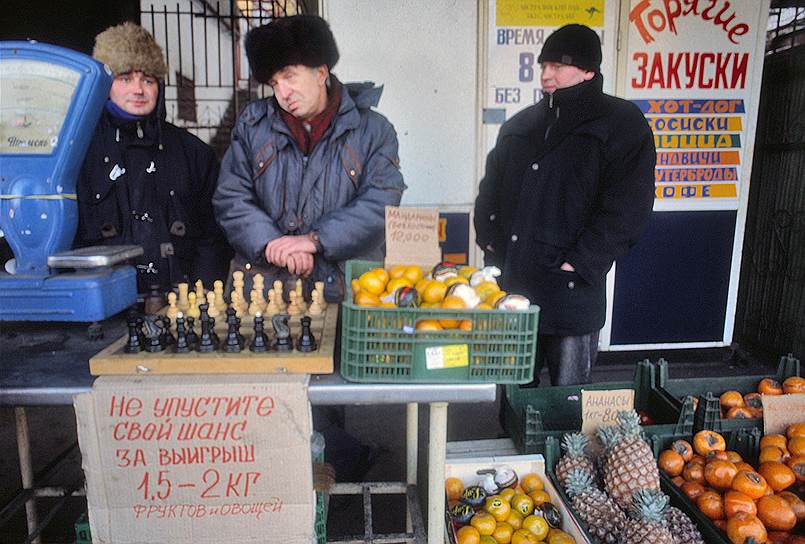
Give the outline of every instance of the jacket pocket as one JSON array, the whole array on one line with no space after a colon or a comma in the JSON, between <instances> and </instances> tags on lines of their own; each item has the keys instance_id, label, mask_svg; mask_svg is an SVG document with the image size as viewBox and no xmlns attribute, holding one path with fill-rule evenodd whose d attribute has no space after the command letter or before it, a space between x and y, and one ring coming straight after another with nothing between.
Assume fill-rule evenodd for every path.
<instances>
[{"instance_id":1,"label":"jacket pocket","mask_svg":"<svg viewBox=\"0 0 805 544\"><path fill-rule=\"evenodd\" d=\"M346 175L351 182L355 190L358 189L360 182L360 178L363 172L363 167L354 149L347 143L345 143L340 154L340 160L344 171Z\"/></svg>"},{"instance_id":2,"label":"jacket pocket","mask_svg":"<svg viewBox=\"0 0 805 544\"><path fill-rule=\"evenodd\" d=\"M88 194L82 195L79 200L81 235L84 240L96 242L123 236L123 223L119 208L115 184L103 179L90 183Z\"/></svg>"},{"instance_id":3,"label":"jacket pocket","mask_svg":"<svg viewBox=\"0 0 805 544\"><path fill-rule=\"evenodd\" d=\"M277 152L272 142L267 142L254 157L254 163L252 181L256 181L266 170L275 159Z\"/></svg>"}]
</instances>

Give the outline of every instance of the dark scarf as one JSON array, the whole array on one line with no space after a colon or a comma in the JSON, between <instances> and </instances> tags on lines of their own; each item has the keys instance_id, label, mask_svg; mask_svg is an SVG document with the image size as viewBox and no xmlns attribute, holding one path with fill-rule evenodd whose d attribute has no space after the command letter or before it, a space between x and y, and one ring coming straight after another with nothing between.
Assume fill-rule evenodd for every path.
<instances>
[{"instance_id":1,"label":"dark scarf","mask_svg":"<svg viewBox=\"0 0 805 544\"><path fill-rule=\"evenodd\" d=\"M302 153L306 156L310 154L328 129L340 107L342 86L338 79L331 75L331 85L325 109L308 121L301 120L280 108L282 118L290 130Z\"/></svg>"}]
</instances>

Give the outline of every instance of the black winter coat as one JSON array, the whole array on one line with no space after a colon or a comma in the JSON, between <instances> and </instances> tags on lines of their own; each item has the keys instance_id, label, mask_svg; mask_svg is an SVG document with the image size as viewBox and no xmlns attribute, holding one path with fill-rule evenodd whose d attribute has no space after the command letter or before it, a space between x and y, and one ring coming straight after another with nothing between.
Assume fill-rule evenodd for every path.
<instances>
[{"instance_id":1,"label":"black winter coat","mask_svg":"<svg viewBox=\"0 0 805 544\"><path fill-rule=\"evenodd\" d=\"M651 212L654 198L655 149L651 130L639 109L629 102L602 93L602 76L598 74L591 80L556 92L517 114L502 126L495 148L488 155L485 175L480 184L474 215L477 243L484 250L486 264L495 264L503 270L501 284L506 291L524 294L541 308L540 333L567 336L587 334L603 327L606 310L606 275L616 258L626 253L637 240ZM576 272L563 272L560 267L565 261L574 266Z\"/></svg>"},{"instance_id":2,"label":"black winter coat","mask_svg":"<svg viewBox=\"0 0 805 544\"><path fill-rule=\"evenodd\" d=\"M143 122L119 120L105 109L97 125L78 180L79 225L76 240L76 246L131 244L143 245L144 255L136 260L139 293L145 292L155 285L164 290L181 281L193 282L200 278L210 289L215 279L225 280L232 252L214 219L211 201L218 175L218 162L211 148L189 132L165 121L164 88L160 84L160 95L157 108Z\"/></svg>"}]
</instances>

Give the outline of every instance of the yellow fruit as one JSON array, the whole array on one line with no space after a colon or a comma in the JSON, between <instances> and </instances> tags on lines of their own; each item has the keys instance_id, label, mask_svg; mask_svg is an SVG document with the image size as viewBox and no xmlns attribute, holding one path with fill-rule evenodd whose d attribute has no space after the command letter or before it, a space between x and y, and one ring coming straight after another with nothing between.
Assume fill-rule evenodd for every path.
<instances>
[{"instance_id":1,"label":"yellow fruit","mask_svg":"<svg viewBox=\"0 0 805 544\"><path fill-rule=\"evenodd\" d=\"M416 284L419 280L423 278L423 274L422 270L419 266L415 265L410 265L404 269L402 277L408 279L412 284Z\"/></svg>"},{"instance_id":2,"label":"yellow fruit","mask_svg":"<svg viewBox=\"0 0 805 544\"><path fill-rule=\"evenodd\" d=\"M381 268L376 268L371 271L382 280L384 284L388 283L390 277L388 273L385 269Z\"/></svg>"},{"instance_id":3,"label":"yellow fruit","mask_svg":"<svg viewBox=\"0 0 805 544\"><path fill-rule=\"evenodd\" d=\"M511 500L514 496L516 494L513 488L506 488L504 489L497 494L506 500L506 501L511 502Z\"/></svg>"},{"instance_id":4,"label":"yellow fruit","mask_svg":"<svg viewBox=\"0 0 805 544\"><path fill-rule=\"evenodd\" d=\"M505 521L509 524L516 530L522 528L523 515L516 510L512 509L509 514L509 515Z\"/></svg>"},{"instance_id":5,"label":"yellow fruit","mask_svg":"<svg viewBox=\"0 0 805 544\"><path fill-rule=\"evenodd\" d=\"M506 520L511 509L509 502L497 494L486 498L484 507L485 511L493 515L497 522L502 522Z\"/></svg>"},{"instance_id":6,"label":"yellow fruit","mask_svg":"<svg viewBox=\"0 0 805 544\"><path fill-rule=\"evenodd\" d=\"M480 310L490 310L494 309L494 307L484 302L483 302L479 304L473 309Z\"/></svg>"},{"instance_id":7,"label":"yellow fruit","mask_svg":"<svg viewBox=\"0 0 805 544\"><path fill-rule=\"evenodd\" d=\"M470 520L470 525L478 530L480 535L492 535L497 525L497 521L493 515L487 512L476 512Z\"/></svg>"},{"instance_id":8,"label":"yellow fruit","mask_svg":"<svg viewBox=\"0 0 805 544\"><path fill-rule=\"evenodd\" d=\"M352 279L351 282L351 288L353 295L353 296L358 292L361 290L360 284L358 279Z\"/></svg>"},{"instance_id":9,"label":"yellow fruit","mask_svg":"<svg viewBox=\"0 0 805 544\"><path fill-rule=\"evenodd\" d=\"M537 515L528 515L523 521L523 529L527 529L535 535L539 541L543 540L547 537L550 527L544 517Z\"/></svg>"},{"instance_id":10,"label":"yellow fruit","mask_svg":"<svg viewBox=\"0 0 805 544\"><path fill-rule=\"evenodd\" d=\"M390 302L382 301L381 301L379 305L380 307L385 308L396 308L397 306L394 302L388 301Z\"/></svg>"},{"instance_id":11,"label":"yellow fruit","mask_svg":"<svg viewBox=\"0 0 805 544\"><path fill-rule=\"evenodd\" d=\"M512 534L511 544L533 544L539 542L535 534L530 531L526 529L518 529Z\"/></svg>"},{"instance_id":12,"label":"yellow fruit","mask_svg":"<svg viewBox=\"0 0 805 544\"><path fill-rule=\"evenodd\" d=\"M455 295L447 295L441 303L441 309L457 310L466 308L466 305L463 299ZM439 321L443 328L456 328L459 324L459 320L449 319L440 319Z\"/></svg>"},{"instance_id":13,"label":"yellow fruit","mask_svg":"<svg viewBox=\"0 0 805 544\"><path fill-rule=\"evenodd\" d=\"M457 544L480 544L480 535L477 529L471 526L463 526L458 530L456 534Z\"/></svg>"},{"instance_id":14,"label":"yellow fruit","mask_svg":"<svg viewBox=\"0 0 805 544\"><path fill-rule=\"evenodd\" d=\"M361 290L357 292L354 296L354 303L359 306L366 307L373 307L380 306L381 302L378 296L369 292Z\"/></svg>"},{"instance_id":15,"label":"yellow fruit","mask_svg":"<svg viewBox=\"0 0 805 544\"><path fill-rule=\"evenodd\" d=\"M480 544L499 544L497 540L493 536L489 535L482 535L480 538Z\"/></svg>"},{"instance_id":16,"label":"yellow fruit","mask_svg":"<svg viewBox=\"0 0 805 544\"><path fill-rule=\"evenodd\" d=\"M546 543L551 544L575 544L575 539L569 534L559 529L551 528L548 535Z\"/></svg>"},{"instance_id":17,"label":"yellow fruit","mask_svg":"<svg viewBox=\"0 0 805 544\"><path fill-rule=\"evenodd\" d=\"M406 268L406 265L395 265L389 269L388 274L391 279L403 277L404 272Z\"/></svg>"},{"instance_id":18,"label":"yellow fruit","mask_svg":"<svg viewBox=\"0 0 805 544\"><path fill-rule=\"evenodd\" d=\"M537 490L527 494L534 502L534 507L539 507L546 502L550 502L550 497L546 491L542 490Z\"/></svg>"},{"instance_id":19,"label":"yellow fruit","mask_svg":"<svg viewBox=\"0 0 805 544\"><path fill-rule=\"evenodd\" d=\"M412 285L407 279L403 278L394 278L390 279L386 285L386 291L389 293L394 293L398 288L403 287L411 287Z\"/></svg>"},{"instance_id":20,"label":"yellow fruit","mask_svg":"<svg viewBox=\"0 0 805 544\"><path fill-rule=\"evenodd\" d=\"M508 544L511 542L512 536L514 532L514 528L510 524L506 522L498 522L495 530L492 535L497 544Z\"/></svg>"},{"instance_id":21,"label":"yellow fruit","mask_svg":"<svg viewBox=\"0 0 805 544\"><path fill-rule=\"evenodd\" d=\"M494 308L496 303L502 298L508 294L504 291L498 291L491 294L486 298L485 297L484 302Z\"/></svg>"},{"instance_id":22,"label":"yellow fruit","mask_svg":"<svg viewBox=\"0 0 805 544\"><path fill-rule=\"evenodd\" d=\"M473 328L471 320L462 320L459 324L458 329L464 331L472 331Z\"/></svg>"},{"instance_id":23,"label":"yellow fruit","mask_svg":"<svg viewBox=\"0 0 805 544\"><path fill-rule=\"evenodd\" d=\"M444 329L437 320L427 319L419 320L416 325L416 330L427 331L440 331Z\"/></svg>"},{"instance_id":24,"label":"yellow fruit","mask_svg":"<svg viewBox=\"0 0 805 544\"><path fill-rule=\"evenodd\" d=\"M429 280L427 284L420 294L424 301L430 303L436 303L441 302L444 298L448 287L444 283L434 280Z\"/></svg>"},{"instance_id":25,"label":"yellow fruit","mask_svg":"<svg viewBox=\"0 0 805 544\"><path fill-rule=\"evenodd\" d=\"M511 502L512 504L512 508L516 510L525 516L532 515L534 508L534 503L532 498L527 495L523 494L518 495L514 496Z\"/></svg>"},{"instance_id":26,"label":"yellow fruit","mask_svg":"<svg viewBox=\"0 0 805 544\"><path fill-rule=\"evenodd\" d=\"M490 295L495 292L500 291L500 289L497 283L489 281L484 281L475 286L474 288L479 297L484 300Z\"/></svg>"},{"instance_id":27,"label":"yellow fruit","mask_svg":"<svg viewBox=\"0 0 805 544\"><path fill-rule=\"evenodd\" d=\"M421 279L414 284L415 288L420 295L421 296L423 291L427 285L428 285L431 280L427 278L423 278Z\"/></svg>"},{"instance_id":28,"label":"yellow fruit","mask_svg":"<svg viewBox=\"0 0 805 544\"><path fill-rule=\"evenodd\" d=\"M534 491L543 490L544 486L543 482L539 475L535 473L527 473L521 477L519 483L525 493L528 494Z\"/></svg>"},{"instance_id":29,"label":"yellow fruit","mask_svg":"<svg viewBox=\"0 0 805 544\"><path fill-rule=\"evenodd\" d=\"M443 282L445 286L449 287L454 284L461 283L466 285L470 284L466 277L459 276L454 276L446 278Z\"/></svg>"},{"instance_id":30,"label":"yellow fruit","mask_svg":"<svg viewBox=\"0 0 805 544\"><path fill-rule=\"evenodd\" d=\"M477 268L470 266L463 266L458 269L458 272L459 276L469 279L472 274L477 271Z\"/></svg>"},{"instance_id":31,"label":"yellow fruit","mask_svg":"<svg viewBox=\"0 0 805 544\"><path fill-rule=\"evenodd\" d=\"M448 477L445 481L445 489L448 500L457 500L460 498L464 488L463 482L458 478L452 477Z\"/></svg>"},{"instance_id":32,"label":"yellow fruit","mask_svg":"<svg viewBox=\"0 0 805 544\"><path fill-rule=\"evenodd\" d=\"M384 290L385 284L381 278L371 270L362 274L359 278L359 284L361 289L375 295L380 295Z\"/></svg>"}]
</instances>

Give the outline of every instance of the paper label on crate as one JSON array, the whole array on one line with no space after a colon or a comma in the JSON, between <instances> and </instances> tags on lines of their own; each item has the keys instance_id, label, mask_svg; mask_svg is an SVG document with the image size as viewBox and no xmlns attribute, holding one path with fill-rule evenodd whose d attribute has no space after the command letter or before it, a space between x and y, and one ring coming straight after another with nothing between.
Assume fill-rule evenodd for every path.
<instances>
[{"instance_id":1,"label":"paper label on crate","mask_svg":"<svg viewBox=\"0 0 805 544\"><path fill-rule=\"evenodd\" d=\"M632 410L634 405L634 389L621 389L619 390L582 390L582 432L586 434L594 433L602 425L606 426L615 424L617 413L626 410Z\"/></svg>"},{"instance_id":2,"label":"paper label on crate","mask_svg":"<svg viewBox=\"0 0 805 544\"><path fill-rule=\"evenodd\" d=\"M439 219L438 208L411 208L386 206L385 211L386 253L385 266L414 264L421 265L427 271L434 265L441 261L441 250L439 246Z\"/></svg>"},{"instance_id":3,"label":"paper label on crate","mask_svg":"<svg viewBox=\"0 0 805 544\"><path fill-rule=\"evenodd\" d=\"M426 367L430 370L463 367L469 365L468 348L467 344L454 345L431 347L425 348L426 362Z\"/></svg>"},{"instance_id":4,"label":"paper label on crate","mask_svg":"<svg viewBox=\"0 0 805 544\"><path fill-rule=\"evenodd\" d=\"M764 430L764 434L784 434L787 427L791 424L805 422L805 395L799 394L790 394L786 395L762 395Z\"/></svg>"}]
</instances>

